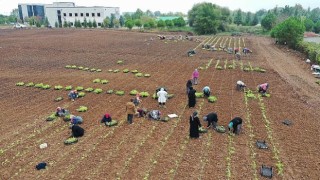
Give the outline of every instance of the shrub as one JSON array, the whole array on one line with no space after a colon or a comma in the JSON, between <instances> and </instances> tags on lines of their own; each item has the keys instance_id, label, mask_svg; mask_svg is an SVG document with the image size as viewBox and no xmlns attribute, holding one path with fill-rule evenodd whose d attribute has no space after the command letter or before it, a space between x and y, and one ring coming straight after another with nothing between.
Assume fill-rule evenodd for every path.
<instances>
[{"instance_id":1,"label":"shrub","mask_svg":"<svg viewBox=\"0 0 320 180\"><path fill-rule=\"evenodd\" d=\"M131 90L129 94L131 95L135 95L139 92L136 90Z\"/></svg>"},{"instance_id":2,"label":"shrub","mask_svg":"<svg viewBox=\"0 0 320 180\"><path fill-rule=\"evenodd\" d=\"M81 106L77 109L75 109L79 112L85 112L89 109L85 106Z\"/></svg>"},{"instance_id":3,"label":"shrub","mask_svg":"<svg viewBox=\"0 0 320 180\"><path fill-rule=\"evenodd\" d=\"M213 103L217 101L217 97L213 96L209 96L208 99L209 102Z\"/></svg>"},{"instance_id":4,"label":"shrub","mask_svg":"<svg viewBox=\"0 0 320 180\"><path fill-rule=\"evenodd\" d=\"M54 86L54 90L61 90L63 87L60 85L56 85L58 86Z\"/></svg>"},{"instance_id":5,"label":"shrub","mask_svg":"<svg viewBox=\"0 0 320 180\"><path fill-rule=\"evenodd\" d=\"M87 94L84 92L79 92L78 95L78 97L83 97Z\"/></svg>"},{"instance_id":6,"label":"shrub","mask_svg":"<svg viewBox=\"0 0 320 180\"><path fill-rule=\"evenodd\" d=\"M42 89L50 89L52 87L50 85L46 84L42 86Z\"/></svg>"},{"instance_id":7,"label":"shrub","mask_svg":"<svg viewBox=\"0 0 320 180\"><path fill-rule=\"evenodd\" d=\"M33 87L34 85L34 83L32 82L30 82L26 84L26 87Z\"/></svg>"},{"instance_id":8,"label":"shrub","mask_svg":"<svg viewBox=\"0 0 320 180\"><path fill-rule=\"evenodd\" d=\"M106 93L108 94L112 94L113 92L113 90L111 88L109 91L108 89Z\"/></svg>"},{"instance_id":9,"label":"shrub","mask_svg":"<svg viewBox=\"0 0 320 180\"><path fill-rule=\"evenodd\" d=\"M93 83L100 83L102 81L99 79L95 79L94 78Z\"/></svg>"},{"instance_id":10,"label":"shrub","mask_svg":"<svg viewBox=\"0 0 320 180\"><path fill-rule=\"evenodd\" d=\"M86 88L85 91L88 92L92 92L94 89L90 87L88 88Z\"/></svg>"},{"instance_id":11,"label":"shrub","mask_svg":"<svg viewBox=\"0 0 320 180\"><path fill-rule=\"evenodd\" d=\"M135 74L136 73L138 73L138 70L132 70L131 72Z\"/></svg>"},{"instance_id":12,"label":"shrub","mask_svg":"<svg viewBox=\"0 0 320 180\"><path fill-rule=\"evenodd\" d=\"M71 90L72 88L72 86L67 86L66 85L65 90Z\"/></svg>"},{"instance_id":13,"label":"shrub","mask_svg":"<svg viewBox=\"0 0 320 180\"><path fill-rule=\"evenodd\" d=\"M204 96L205 95L201 92L197 92L195 94L197 99L198 98L203 98Z\"/></svg>"},{"instance_id":14,"label":"shrub","mask_svg":"<svg viewBox=\"0 0 320 180\"><path fill-rule=\"evenodd\" d=\"M103 90L99 88L95 89L93 92L97 94L103 93L102 92Z\"/></svg>"},{"instance_id":15,"label":"shrub","mask_svg":"<svg viewBox=\"0 0 320 180\"><path fill-rule=\"evenodd\" d=\"M109 81L105 79L103 80L101 80L101 84L107 84Z\"/></svg>"},{"instance_id":16,"label":"shrub","mask_svg":"<svg viewBox=\"0 0 320 180\"><path fill-rule=\"evenodd\" d=\"M149 97L149 93L144 91L145 92L140 92L141 97Z\"/></svg>"},{"instance_id":17,"label":"shrub","mask_svg":"<svg viewBox=\"0 0 320 180\"><path fill-rule=\"evenodd\" d=\"M125 92L121 90L117 91L115 91L117 92L114 94L119 95L121 96L125 94Z\"/></svg>"},{"instance_id":18,"label":"shrub","mask_svg":"<svg viewBox=\"0 0 320 180\"><path fill-rule=\"evenodd\" d=\"M84 88L80 86L77 86L76 89L78 91L82 91Z\"/></svg>"},{"instance_id":19,"label":"shrub","mask_svg":"<svg viewBox=\"0 0 320 180\"><path fill-rule=\"evenodd\" d=\"M124 69L123 71L124 73L128 73L130 71L128 69Z\"/></svg>"},{"instance_id":20,"label":"shrub","mask_svg":"<svg viewBox=\"0 0 320 180\"><path fill-rule=\"evenodd\" d=\"M33 86L37 88L42 88L43 87L43 83L38 83Z\"/></svg>"},{"instance_id":21,"label":"shrub","mask_svg":"<svg viewBox=\"0 0 320 180\"><path fill-rule=\"evenodd\" d=\"M16 83L16 86L24 86L25 83L23 82L20 82Z\"/></svg>"}]
</instances>

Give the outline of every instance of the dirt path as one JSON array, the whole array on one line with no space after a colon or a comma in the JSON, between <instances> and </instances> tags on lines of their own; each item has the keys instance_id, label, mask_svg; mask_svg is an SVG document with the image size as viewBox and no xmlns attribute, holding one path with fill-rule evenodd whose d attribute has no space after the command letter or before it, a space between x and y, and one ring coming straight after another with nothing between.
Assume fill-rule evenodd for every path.
<instances>
[{"instance_id":1,"label":"dirt path","mask_svg":"<svg viewBox=\"0 0 320 180\"><path fill-rule=\"evenodd\" d=\"M273 69L285 80L293 87L294 91L298 94L300 99L309 105L314 106L319 105L320 95L319 86L315 83L315 79L312 75L310 71L301 67L305 66L303 62L296 57L291 55L287 53L283 53L281 49L274 45L272 40L267 38L260 38L260 40L256 41L258 50L263 58L266 60L271 67Z\"/></svg>"}]
</instances>

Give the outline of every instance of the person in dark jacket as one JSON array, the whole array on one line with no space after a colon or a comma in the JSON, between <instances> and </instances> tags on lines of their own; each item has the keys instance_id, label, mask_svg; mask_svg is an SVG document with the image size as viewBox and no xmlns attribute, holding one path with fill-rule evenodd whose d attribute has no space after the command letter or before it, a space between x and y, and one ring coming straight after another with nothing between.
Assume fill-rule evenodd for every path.
<instances>
[{"instance_id":1,"label":"person in dark jacket","mask_svg":"<svg viewBox=\"0 0 320 180\"><path fill-rule=\"evenodd\" d=\"M191 88L193 84L192 85L192 80L189 79L186 84L186 91L188 96L190 90L190 86Z\"/></svg>"},{"instance_id":2,"label":"person in dark jacket","mask_svg":"<svg viewBox=\"0 0 320 180\"><path fill-rule=\"evenodd\" d=\"M77 90L73 90L69 92L68 97L73 101L75 101L76 98L78 98L78 94Z\"/></svg>"},{"instance_id":3,"label":"person in dark jacket","mask_svg":"<svg viewBox=\"0 0 320 180\"><path fill-rule=\"evenodd\" d=\"M211 93L210 87L209 86L205 86L203 89L204 96L209 97Z\"/></svg>"},{"instance_id":4,"label":"person in dark jacket","mask_svg":"<svg viewBox=\"0 0 320 180\"><path fill-rule=\"evenodd\" d=\"M210 113L207 115L203 117L204 121L207 121L208 123L207 128L209 128L212 124L213 129L216 129L217 124L218 120L217 114L212 112L213 113Z\"/></svg>"},{"instance_id":5,"label":"person in dark jacket","mask_svg":"<svg viewBox=\"0 0 320 180\"><path fill-rule=\"evenodd\" d=\"M111 115L108 113L106 113L101 120L101 123L110 123L112 120Z\"/></svg>"},{"instance_id":6,"label":"person in dark jacket","mask_svg":"<svg viewBox=\"0 0 320 180\"><path fill-rule=\"evenodd\" d=\"M72 129L72 136L75 137L82 137L84 134L84 129L77 125L73 125L71 129Z\"/></svg>"},{"instance_id":7,"label":"person in dark jacket","mask_svg":"<svg viewBox=\"0 0 320 180\"><path fill-rule=\"evenodd\" d=\"M229 128L229 132L239 135L241 131L242 123L242 119L240 117L236 117L230 121L228 126Z\"/></svg>"},{"instance_id":8,"label":"person in dark jacket","mask_svg":"<svg viewBox=\"0 0 320 180\"><path fill-rule=\"evenodd\" d=\"M56 114L55 115L59 117L63 117L67 115L68 114L69 114L68 110L63 109L65 108L57 107L56 112Z\"/></svg>"},{"instance_id":9,"label":"person in dark jacket","mask_svg":"<svg viewBox=\"0 0 320 180\"><path fill-rule=\"evenodd\" d=\"M71 125L82 124L83 122L83 120L81 116L78 116L70 115L70 121Z\"/></svg>"},{"instance_id":10,"label":"person in dark jacket","mask_svg":"<svg viewBox=\"0 0 320 180\"><path fill-rule=\"evenodd\" d=\"M201 127L201 124L198 116L198 112L196 111L194 111L192 115L190 117L190 138L199 138L199 127Z\"/></svg>"},{"instance_id":11,"label":"person in dark jacket","mask_svg":"<svg viewBox=\"0 0 320 180\"><path fill-rule=\"evenodd\" d=\"M196 90L192 88L194 87L190 87L190 90L188 96L188 104L189 108L194 107L195 107L196 101L196 94L195 96Z\"/></svg>"}]
</instances>

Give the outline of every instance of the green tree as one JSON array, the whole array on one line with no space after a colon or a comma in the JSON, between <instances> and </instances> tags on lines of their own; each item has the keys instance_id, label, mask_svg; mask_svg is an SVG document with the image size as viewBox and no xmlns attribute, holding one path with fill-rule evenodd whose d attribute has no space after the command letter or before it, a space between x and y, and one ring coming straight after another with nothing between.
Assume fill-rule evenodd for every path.
<instances>
[{"instance_id":1,"label":"green tree","mask_svg":"<svg viewBox=\"0 0 320 180\"><path fill-rule=\"evenodd\" d=\"M174 24L174 26L181 27L187 26L186 25L186 23L184 19L182 18L184 17L180 17L172 20Z\"/></svg>"},{"instance_id":2,"label":"green tree","mask_svg":"<svg viewBox=\"0 0 320 180\"><path fill-rule=\"evenodd\" d=\"M150 19L148 22L148 23L150 27L151 28L155 28L156 27L156 23L154 19Z\"/></svg>"},{"instance_id":3,"label":"green tree","mask_svg":"<svg viewBox=\"0 0 320 180\"><path fill-rule=\"evenodd\" d=\"M70 28L72 26L71 22L68 22L68 27Z\"/></svg>"},{"instance_id":4,"label":"green tree","mask_svg":"<svg viewBox=\"0 0 320 180\"><path fill-rule=\"evenodd\" d=\"M106 17L103 21L105 28L108 28L110 23L110 18L108 17Z\"/></svg>"},{"instance_id":5,"label":"green tree","mask_svg":"<svg viewBox=\"0 0 320 180\"><path fill-rule=\"evenodd\" d=\"M173 21L171 20L165 20L165 23L168 28L170 28L174 26Z\"/></svg>"},{"instance_id":6,"label":"green tree","mask_svg":"<svg viewBox=\"0 0 320 180\"><path fill-rule=\"evenodd\" d=\"M252 13L251 12L247 12L246 14L245 21L245 25L250 26L252 21Z\"/></svg>"},{"instance_id":7,"label":"green tree","mask_svg":"<svg viewBox=\"0 0 320 180\"><path fill-rule=\"evenodd\" d=\"M304 23L306 31L312 31L314 26L314 22L310 19L305 19Z\"/></svg>"},{"instance_id":8,"label":"green tree","mask_svg":"<svg viewBox=\"0 0 320 180\"><path fill-rule=\"evenodd\" d=\"M87 18L84 18L83 27L86 28L88 27L88 23L86 19Z\"/></svg>"},{"instance_id":9,"label":"green tree","mask_svg":"<svg viewBox=\"0 0 320 180\"><path fill-rule=\"evenodd\" d=\"M56 20L55 24L55 28L58 28L59 26L58 22Z\"/></svg>"},{"instance_id":10,"label":"green tree","mask_svg":"<svg viewBox=\"0 0 320 180\"><path fill-rule=\"evenodd\" d=\"M37 20L36 23L36 27L41 27L41 21Z\"/></svg>"},{"instance_id":11,"label":"green tree","mask_svg":"<svg viewBox=\"0 0 320 180\"><path fill-rule=\"evenodd\" d=\"M272 29L275 25L276 21L276 17L273 13L269 13L261 20L261 24L264 29L268 31Z\"/></svg>"},{"instance_id":12,"label":"green tree","mask_svg":"<svg viewBox=\"0 0 320 180\"><path fill-rule=\"evenodd\" d=\"M146 29L150 29L150 25L147 21L145 24L144 22L143 28Z\"/></svg>"},{"instance_id":13,"label":"green tree","mask_svg":"<svg viewBox=\"0 0 320 180\"><path fill-rule=\"evenodd\" d=\"M314 32L316 33L320 33L320 20L319 20L315 23L314 28Z\"/></svg>"},{"instance_id":14,"label":"green tree","mask_svg":"<svg viewBox=\"0 0 320 180\"><path fill-rule=\"evenodd\" d=\"M130 30L133 28L134 24L133 20L130 19L125 22L125 26Z\"/></svg>"},{"instance_id":15,"label":"green tree","mask_svg":"<svg viewBox=\"0 0 320 180\"><path fill-rule=\"evenodd\" d=\"M256 14L253 16L253 20L251 22L251 26L254 26L258 24L259 22L258 15Z\"/></svg>"},{"instance_id":16,"label":"green tree","mask_svg":"<svg viewBox=\"0 0 320 180\"><path fill-rule=\"evenodd\" d=\"M215 5L211 3L203 2L204 3L199 3L194 5L190 11L188 13L189 25L194 28L195 32L199 34L216 34L221 23L221 12L219 8Z\"/></svg>"},{"instance_id":17,"label":"green tree","mask_svg":"<svg viewBox=\"0 0 320 180\"><path fill-rule=\"evenodd\" d=\"M88 25L89 28L92 28L93 26L93 24L91 20L89 20Z\"/></svg>"},{"instance_id":18,"label":"green tree","mask_svg":"<svg viewBox=\"0 0 320 180\"><path fill-rule=\"evenodd\" d=\"M119 28L120 27L120 23L119 19L114 18L113 21L114 26L115 28Z\"/></svg>"},{"instance_id":19,"label":"green tree","mask_svg":"<svg viewBox=\"0 0 320 180\"><path fill-rule=\"evenodd\" d=\"M93 28L97 28L97 23L95 19L94 19L92 24Z\"/></svg>"},{"instance_id":20,"label":"green tree","mask_svg":"<svg viewBox=\"0 0 320 180\"><path fill-rule=\"evenodd\" d=\"M132 15L132 19L136 20L134 19L140 19L144 14L142 10L138 8L134 14Z\"/></svg>"},{"instance_id":21,"label":"green tree","mask_svg":"<svg viewBox=\"0 0 320 180\"><path fill-rule=\"evenodd\" d=\"M63 27L66 28L68 27L68 22L66 21L64 21Z\"/></svg>"},{"instance_id":22,"label":"green tree","mask_svg":"<svg viewBox=\"0 0 320 180\"><path fill-rule=\"evenodd\" d=\"M157 27L160 28L164 28L166 25L165 21L161 20L160 19L157 23Z\"/></svg>"},{"instance_id":23,"label":"green tree","mask_svg":"<svg viewBox=\"0 0 320 180\"><path fill-rule=\"evenodd\" d=\"M234 23L238 25L238 26L243 23L242 20L242 12L240 8L239 11L238 9L234 18Z\"/></svg>"},{"instance_id":24,"label":"green tree","mask_svg":"<svg viewBox=\"0 0 320 180\"><path fill-rule=\"evenodd\" d=\"M81 22L80 21L79 19L77 22L78 28L81 28L82 26Z\"/></svg>"},{"instance_id":25,"label":"green tree","mask_svg":"<svg viewBox=\"0 0 320 180\"><path fill-rule=\"evenodd\" d=\"M115 25L114 24L115 15L112 13L111 15L109 27L112 28L114 28Z\"/></svg>"},{"instance_id":26,"label":"green tree","mask_svg":"<svg viewBox=\"0 0 320 180\"><path fill-rule=\"evenodd\" d=\"M301 21L294 17L291 17L274 27L271 32L271 36L277 39L281 44L281 42L285 42L290 46L288 47L296 48L297 44L303 40L303 35L305 30L305 26L304 25Z\"/></svg>"},{"instance_id":27,"label":"green tree","mask_svg":"<svg viewBox=\"0 0 320 180\"><path fill-rule=\"evenodd\" d=\"M124 17L121 15L119 19L120 26L123 27L125 23Z\"/></svg>"},{"instance_id":28,"label":"green tree","mask_svg":"<svg viewBox=\"0 0 320 180\"><path fill-rule=\"evenodd\" d=\"M142 21L139 19L135 19L134 21L134 25L140 28L141 30L142 25Z\"/></svg>"},{"instance_id":29,"label":"green tree","mask_svg":"<svg viewBox=\"0 0 320 180\"><path fill-rule=\"evenodd\" d=\"M104 28L105 26L103 22L101 24L101 28Z\"/></svg>"},{"instance_id":30,"label":"green tree","mask_svg":"<svg viewBox=\"0 0 320 180\"><path fill-rule=\"evenodd\" d=\"M44 24L45 27L48 27L50 25L47 17L45 17Z\"/></svg>"}]
</instances>

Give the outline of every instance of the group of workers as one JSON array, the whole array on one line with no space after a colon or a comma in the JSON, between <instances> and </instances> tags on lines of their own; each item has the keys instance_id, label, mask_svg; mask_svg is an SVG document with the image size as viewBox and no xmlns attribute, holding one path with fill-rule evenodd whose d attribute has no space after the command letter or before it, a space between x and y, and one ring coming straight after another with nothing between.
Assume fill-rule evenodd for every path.
<instances>
[{"instance_id":1,"label":"group of workers","mask_svg":"<svg viewBox=\"0 0 320 180\"><path fill-rule=\"evenodd\" d=\"M71 136L74 137L80 137L84 135L84 129L82 127L78 126L83 123L83 120L81 116L79 116L71 115L69 111L63 108L59 107L57 107L55 116L56 115L58 117L65 117L69 115L70 117L70 128L72 132L71 131Z\"/></svg>"}]
</instances>

